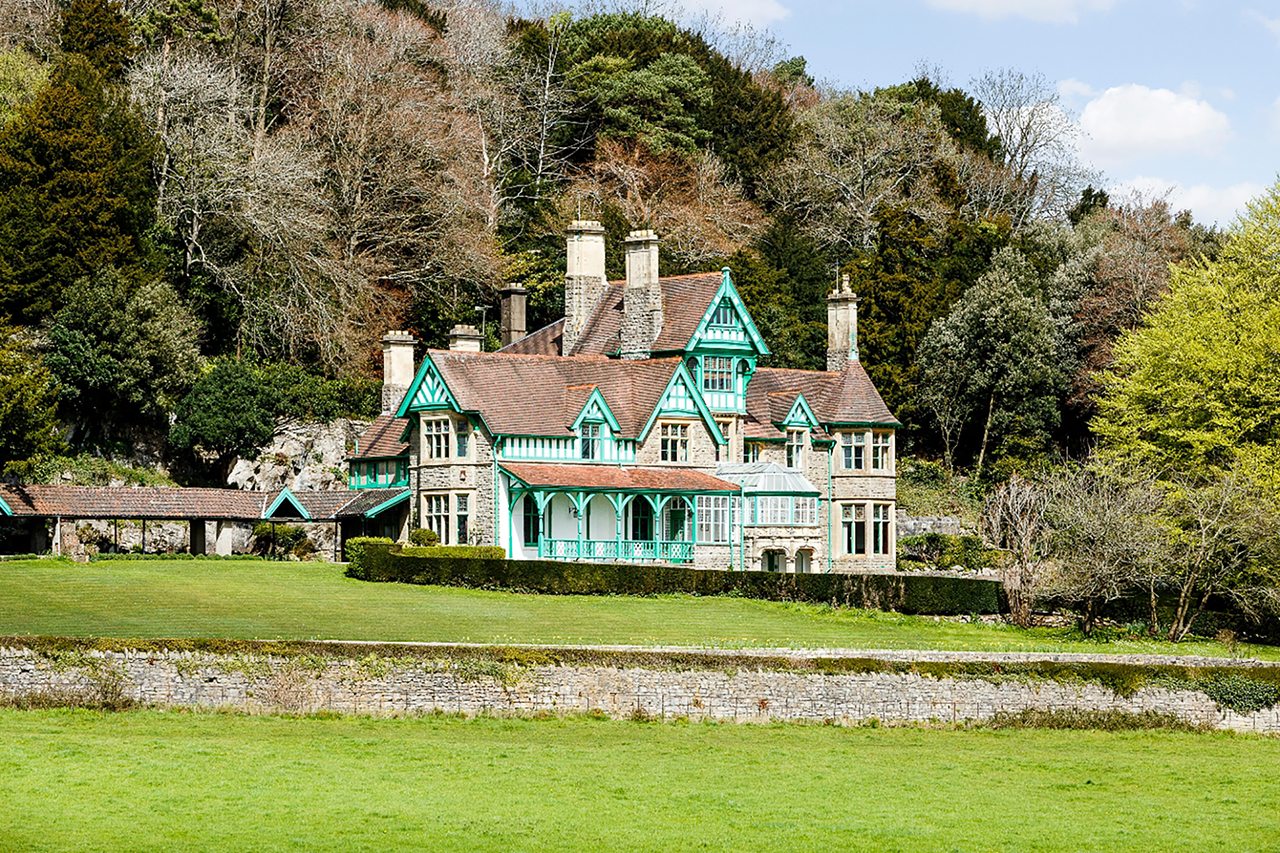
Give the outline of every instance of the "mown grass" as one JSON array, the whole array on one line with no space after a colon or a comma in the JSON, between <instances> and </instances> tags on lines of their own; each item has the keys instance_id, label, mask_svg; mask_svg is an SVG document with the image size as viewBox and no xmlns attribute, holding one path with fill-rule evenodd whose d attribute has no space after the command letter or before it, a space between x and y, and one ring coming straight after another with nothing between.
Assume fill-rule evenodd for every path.
<instances>
[{"instance_id":1,"label":"mown grass","mask_svg":"<svg viewBox=\"0 0 1280 853\"><path fill-rule=\"evenodd\" d=\"M1213 641L1196 641L1173 645L1141 639L1083 640L1067 629L1022 630L1007 626L731 598L546 596L356 581L343 576L341 567L325 564L197 560L168 562L107 562L84 565L47 561L0 563L0 634L135 637L198 637L515 643L625 644L742 647L967 649L985 651L1053 651L1227 655L1229 649ZM1238 654L1280 660L1280 648L1242 645Z\"/></svg>"},{"instance_id":2,"label":"mown grass","mask_svg":"<svg viewBox=\"0 0 1280 853\"><path fill-rule=\"evenodd\" d=\"M30 850L300 849L667 850L1272 850L1280 833L1280 739L1155 731L942 730L640 723L586 719L294 718L165 712L0 711L0 848Z\"/></svg>"}]
</instances>

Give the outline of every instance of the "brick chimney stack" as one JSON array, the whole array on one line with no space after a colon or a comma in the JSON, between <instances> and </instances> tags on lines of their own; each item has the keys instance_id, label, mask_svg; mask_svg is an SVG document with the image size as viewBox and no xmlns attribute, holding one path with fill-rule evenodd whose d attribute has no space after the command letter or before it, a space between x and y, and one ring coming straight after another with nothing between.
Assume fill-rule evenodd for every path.
<instances>
[{"instance_id":1,"label":"brick chimney stack","mask_svg":"<svg viewBox=\"0 0 1280 853\"><path fill-rule=\"evenodd\" d=\"M392 414L397 410L404 395L412 383L415 371L414 356L415 339L408 331L393 330L387 332L381 340L383 348L383 361L382 414Z\"/></svg>"},{"instance_id":2,"label":"brick chimney stack","mask_svg":"<svg viewBox=\"0 0 1280 853\"><path fill-rule=\"evenodd\" d=\"M591 220L573 220L567 229L566 237L565 320L562 339L562 354L569 355L578 341L592 312L603 297L607 286L605 267L605 231L600 222Z\"/></svg>"},{"instance_id":3,"label":"brick chimney stack","mask_svg":"<svg viewBox=\"0 0 1280 853\"><path fill-rule=\"evenodd\" d=\"M828 295L828 330L827 371L838 372L844 370L850 362L859 362L857 335L857 313L859 298L851 289L849 275L842 275L839 285Z\"/></svg>"},{"instance_id":4,"label":"brick chimney stack","mask_svg":"<svg viewBox=\"0 0 1280 853\"><path fill-rule=\"evenodd\" d=\"M662 297L659 279L659 245L657 236L652 230L637 230L630 233L625 242L626 282L623 305L624 313L621 331L621 356L625 359L644 359L650 356L652 345L663 325Z\"/></svg>"},{"instance_id":5,"label":"brick chimney stack","mask_svg":"<svg viewBox=\"0 0 1280 853\"><path fill-rule=\"evenodd\" d=\"M500 303L501 346L506 346L525 337L527 333L526 309L527 305L527 290L519 286L510 286L499 291Z\"/></svg>"}]
</instances>

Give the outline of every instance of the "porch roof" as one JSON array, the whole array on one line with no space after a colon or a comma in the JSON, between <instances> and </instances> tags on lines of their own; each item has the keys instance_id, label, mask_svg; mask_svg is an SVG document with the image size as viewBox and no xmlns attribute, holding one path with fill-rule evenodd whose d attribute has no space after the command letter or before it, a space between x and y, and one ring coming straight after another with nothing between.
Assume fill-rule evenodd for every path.
<instances>
[{"instance_id":1,"label":"porch roof","mask_svg":"<svg viewBox=\"0 0 1280 853\"><path fill-rule=\"evenodd\" d=\"M820 495L820 490L799 472L772 462L756 462L754 463L732 463L722 464L717 467L717 475L722 478L740 484L744 494L815 496Z\"/></svg>"},{"instance_id":2,"label":"porch roof","mask_svg":"<svg viewBox=\"0 0 1280 853\"><path fill-rule=\"evenodd\" d=\"M526 486L546 489L630 492L713 493L735 493L740 490L737 485L701 471L672 468L642 468L601 465L524 463L502 463L502 469Z\"/></svg>"}]
</instances>

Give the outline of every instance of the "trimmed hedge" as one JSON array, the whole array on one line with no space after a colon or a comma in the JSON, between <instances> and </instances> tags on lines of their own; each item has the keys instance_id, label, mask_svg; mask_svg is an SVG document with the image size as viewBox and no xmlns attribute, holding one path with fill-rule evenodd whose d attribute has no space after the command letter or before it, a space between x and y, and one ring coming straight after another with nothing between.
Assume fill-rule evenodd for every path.
<instances>
[{"instance_id":1,"label":"trimmed hedge","mask_svg":"<svg viewBox=\"0 0 1280 853\"><path fill-rule=\"evenodd\" d=\"M805 602L931 615L991 614L1000 612L1000 584L995 580L925 575L784 574L752 571L736 572L635 564L625 565L509 560L502 557L472 558L429 556L370 541L357 558L349 555L348 575L362 580L505 590L543 594L652 596L661 594L724 595L764 600Z\"/></svg>"},{"instance_id":2,"label":"trimmed hedge","mask_svg":"<svg viewBox=\"0 0 1280 853\"><path fill-rule=\"evenodd\" d=\"M260 561L262 557L251 554L240 554L222 555L210 554L206 555L184 552L164 553L160 554L152 553L135 553L131 552L109 553L100 552L89 556L90 562L147 561Z\"/></svg>"},{"instance_id":3,"label":"trimmed hedge","mask_svg":"<svg viewBox=\"0 0 1280 853\"><path fill-rule=\"evenodd\" d=\"M494 546L483 546L461 545L444 546L436 545L419 547L410 545L401 548L400 553L410 556L435 557L462 559L505 559L506 555L505 549Z\"/></svg>"}]
</instances>

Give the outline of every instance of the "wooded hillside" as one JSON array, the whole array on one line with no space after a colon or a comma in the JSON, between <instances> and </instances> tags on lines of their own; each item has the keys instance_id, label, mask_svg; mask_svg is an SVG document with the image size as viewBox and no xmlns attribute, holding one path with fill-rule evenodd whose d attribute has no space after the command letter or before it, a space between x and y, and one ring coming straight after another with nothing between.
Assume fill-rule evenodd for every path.
<instances>
[{"instance_id":1,"label":"wooded hillside","mask_svg":"<svg viewBox=\"0 0 1280 853\"><path fill-rule=\"evenodd\" d=\"M381 334L402 327L437 347L455 322L487 323L490 348L496 345L497 289L516 282L529 288L531 329L562 316L563 225L578 215L602 220L613 246L634 226L658 230L666 274L729 266L780 367L823 367L827 292L842 273L861 296L861 356L904 429L904 449L992 474L1089 447L1099 371L1111 365L1113 346L1167 288L1171 263L1217 254L1219 237L1157 200L1110 200L1075 154L1074 125L1044 78L1004 69L957 87L935 73L872 92L815 86L802 57L783 56L768 38L623 12L524 20L485 0L257 0L0 0L0 440L10 474L38 478L60 454L84 452L164 460L187 481L217 476L218 463L267 439L277 418L370 414L376 406ZM621 275L621 252L610 251L611 274Z\"/></svg>"}]
</instances>

